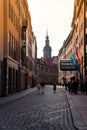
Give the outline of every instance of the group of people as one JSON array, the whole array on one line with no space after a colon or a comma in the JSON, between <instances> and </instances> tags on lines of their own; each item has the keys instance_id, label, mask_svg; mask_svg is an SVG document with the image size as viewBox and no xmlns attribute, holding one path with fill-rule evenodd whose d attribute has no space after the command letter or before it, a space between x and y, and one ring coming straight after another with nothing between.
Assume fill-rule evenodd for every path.
<instances>
[{"instance_id":1,"label":"group of people","mask_svg":"<svg viewBox=\"0 0 87 130\"><path fill-rule=\"evenodd\" d=\"M44 89L45 85L42 81L41 83L38 83L37 86L37 90L38 94L41 94L39 93L44 94ZM55 94L56 90L56 83L53 83L53 91Z\"/></svg>"},{"instance_id":2,"label":"group of people","mask_svg":"<svg viewBox=\"0 0 87 130\"><path fill-rule=\"evenodd\" d=\"M75 80L70 80L67 85L68 87L69 94L73 94L71 93L77 94L78 92L78 81L74 79Z\"/></svg>"},{"instance_id":3,"label":"group of people","mask_svg":"<svg viewBox=\"0 0 87 130\"><path fill-rule=\"evenodd\" d=\"M65 86L64 84L66 91L68 87L69 94L77 94L78 92L78 87L79 89L78 85L79 86L78 80L75 78L73 79L72 79L67 83L65 83ZM41 94L39 93L44 94L44 89L45 85L44 82L39 82L37 85L37 90L38 94ZM82 83L81 82L80 87L81 94L86 93L87 95L87 76L85 82L86 83ZM53 85L53 91L55 94L56 90L56 83L51 84Z\"/></svg>"},{"instance_id":4,"label":"group of people","mask_svg":"<svg viewBox=\"0 0 87 130\"><path fill-rule=\"evenodd\" d=\"M74 94L72 93L77 94L78 92L78 87L81 92L81 94L85 94L86 93L87 95L87 80L83 83L78 83L78 80L74 79L72 80L70 80L67 84L68 89L69 93L70 94Z\"/></svg>"}]
</instances>

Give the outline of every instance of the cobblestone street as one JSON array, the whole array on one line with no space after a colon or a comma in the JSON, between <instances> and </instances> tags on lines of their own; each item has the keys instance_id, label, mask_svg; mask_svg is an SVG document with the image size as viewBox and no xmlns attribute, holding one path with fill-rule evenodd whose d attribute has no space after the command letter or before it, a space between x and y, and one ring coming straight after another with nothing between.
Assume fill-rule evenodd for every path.
<instances>
[{"instance_id":1,"label":"cobblestone street","mask_svg":"<svg viewBox=\"0 0 87 130\"><path fill-rule=\"evenodd\" d=\"M0 107L0 130L75 130L72 119L71 113L68 102L67 97L63 89L59 88L58 87L56 93L53 93L53 89L52 86L46 86L45 89L45 93L43 94L38 94L37 91L35 91L26 96L23 97L2 105Z\"/></svg>"}]
</instances>

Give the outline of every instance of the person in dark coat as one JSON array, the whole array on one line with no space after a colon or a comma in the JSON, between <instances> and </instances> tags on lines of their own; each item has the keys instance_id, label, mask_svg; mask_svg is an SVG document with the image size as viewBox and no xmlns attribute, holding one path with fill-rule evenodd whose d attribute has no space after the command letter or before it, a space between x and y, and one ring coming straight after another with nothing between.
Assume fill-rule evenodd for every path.
<instances>
[{"instance_id":1,"label":"person in dark coat","mask_svg":"<svg viewBox=\"0 0 87 130\"><path fill-rule=\"evenodd\" d=\"M44 84L45 83L41 82L41 93L44 94Z\"/></svg>"},{"instance_id":2,"label":"person in dark coat","mask_svg":"<svg viewBox=\"0 0 87 130\"><path fill-rule=\"evenodd\" d=\"M68 88L69 94L72 94L73 85L72 81L69 81L68 84Z\"/></svg>"},{"instance_id":3,"label":"person in dark coat","mask_svg":"<svg viewBox=\"0 0 87 130\"><path fill-rule=\"evenodd\" d=\"M53 86L53 91L56 92L56 83L54 83Z\"/></svg>"},{"instance_id":4,"label":"person in dark coat","mask_svg":"<svg viewBox=\"0 0 87 130\"><path fill-rule=\"evenodd\" d=\"M78 80L75 78L73 82L73 91L76 95L78 92Z\"/></svg>"},{"instance_id":5,"label":"person in dark coat","mask_svg":"<svg viewBox=\"0 0 87 130\"><path fill-rule=\"evenodd\" d=\"M86 75L85 82L85 91L87 95L87 77Z\"/></svg>"}]
</instances>

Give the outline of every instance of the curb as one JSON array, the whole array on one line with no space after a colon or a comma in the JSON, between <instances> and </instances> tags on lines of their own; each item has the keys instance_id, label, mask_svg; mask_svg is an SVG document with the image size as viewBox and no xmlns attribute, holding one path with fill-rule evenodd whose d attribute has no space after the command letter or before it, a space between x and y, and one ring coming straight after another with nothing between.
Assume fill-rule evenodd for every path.
<instances>
[{"instance_id":1,"label":"curb","mask_svg":"<svg viewBox=\"0 0 87 130\"><path fill-rule=\"evenodd\" d=\"M6 97L1 97L0 100L0 105L2 105L10 102L14 100L16 100L29 94L33 92L34 91L36 91L36 87L32 88L29 88L20 92L15 93L12 95L10 95Z\"/></svg>"},{"instance_id":2,"label":"curb","mask_svg":"<svg viewBox=\"0 0 87 130\"><path fill-rule=\"evenodd\" d=\"M74 126L77 130L87 130L87 127L86 127L82 117L79 111L77 106L75 104L73 100L73 97L71 97L75 95L73 95L70 97L66 91L64 91L66 94L68 102L70 109L73 122Z\"/></svg>"}]
</instances>

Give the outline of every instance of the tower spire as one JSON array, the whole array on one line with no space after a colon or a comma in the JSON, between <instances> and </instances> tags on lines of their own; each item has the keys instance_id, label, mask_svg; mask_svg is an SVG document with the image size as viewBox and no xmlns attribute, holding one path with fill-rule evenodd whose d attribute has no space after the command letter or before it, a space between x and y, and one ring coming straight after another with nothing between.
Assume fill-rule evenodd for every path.
<instances>
[{"instance_id":1,"label":"tower spire","mask_svg":"<svg viewBox=\"0 0 87 130\"><path fill-rule=\"evenodd\" d=\"M49 39L48 32L48 28L46 31L46 36L45 45L43 49L44 58L51 58L51 52L52 50L49 44Z\"/></svg>"},{"instance_id":2,"label":"tower spire","mask_svg":"<svg viewBox=\"0 0 87 130\"><path fill-rule=\"evenodd\" d=\"M48 36L48 26L47 24L46 32L46 36Z\"/></svg>"},{"instance_id":3,"label":"tower spire","mask_svg":"<svg viewBox=\"0 0 87 130\"><path fill-rule=\"evenodd\" d=\"M48 28L46 31L46 38L45 43L48 44L49 44L49 39L48 32Z\"/></svg>"},{"instance_id":4,"label":"tower spire","mask_svg":"<svg viewBox=\"0 0 87 130\"><path fill-rule=\"evenodd\" d=\"M46 31L46 36L48 36L48 27Z\"/></svg>"}]
</instances>

